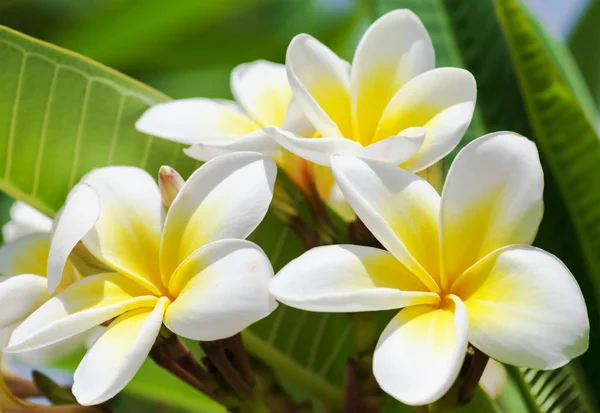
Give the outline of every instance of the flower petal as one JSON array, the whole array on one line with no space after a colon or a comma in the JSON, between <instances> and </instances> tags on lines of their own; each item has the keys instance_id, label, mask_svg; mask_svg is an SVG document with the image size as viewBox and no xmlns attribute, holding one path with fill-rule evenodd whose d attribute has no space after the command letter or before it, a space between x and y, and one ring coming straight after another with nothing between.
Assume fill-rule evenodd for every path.
<instances>
[{"instance_id":1,"label":"flower petal","mask_svg":"<svg viewBox=\"0 0 600 413\"><path fill-rule=\"evenodd\" d=\"M0 274L3 276L13 276L21 274L34 274L42 276L46 276L46 267L50 245L50 238L49 234L29 234L21 237L0 247Z\"/></svg>"},{"instance_id":2,"label":"flower petal","mask_svg":"<svg viewBox=\"0 0 600 413\"><path fill-rule=\"evenodd\" d=\"M442 194L441 225L443 257L448 286L468 268L492 251L511 244L531 244L536 234L543 212L543 174L535 144L522 136L508 132L498 132L479 138L467 145L458 155L450 168Z\"/></svg>"},{"instance_id":3,"label":"flower petal","mask_svg":"<svg viewBox=\"0 0 600 413\"><path fill-rule=\"evenodd\" d=\"M272 156L277 154L280 148L277 142L269 135L262 130L258 130L245 135L236 136L238 135L223 136L222 139L203 142L195 144L188 148L184 149L184 153L192 158L203 161L207 161L214 158L225 154L243 151L247 151L258 152L267 156Z\"/></svg>"},{"instance_id":4,"label":"flower petal","mask_svg":"<svg viewBox=\"0 0 600 413\"><path fill-rule=\"evenodd\" d=\"M0 301L2 304L2 310L0 313L0 329L3 329L15 323L23 320L46 301L49 297L46 279L40 276L32 274L23 274L11 277L0 283Z\"/></svg>"},{"instance_id":5,"label":"flower petal","mask_svg":"<svg viewBox=\"0 0 600 413\"><path fill-rule=\"evenodd\" d=\"M284 116L292 95L287 77L285 65L278 64L262 60L244 64L235 67L231 76L231 89L236 100L253 119L262 126L281 126Z\"/></svg>"},{"instance_id":6,"label":"flower petal","mask_svg":"<svg viewBox=\"0 0 600 413\"><path fill-rule=\"evenodd\" d=\"M100 202L96 193L90 186L83 184L78 184L71 191L57 221L52 237L47 262L48 290L52 295L61 283L66 286L77 279L73 270L65 271L65 266L70 267L67 263L68 258L75 247L93 227L100 217Z\"/></svg>"},{"instance_id":7,"label":"flower petal","mask_svg":"<svg viewBox=\"0 0 600 413\"><path fill-rule=\"evenodd\" d=\"M267 127L264 130L284 148L302 158L319 165L329 166L331 154L337 154L354 155L360 151L362 147L359 143L351 140L339 137L327 138L329 137L313 138L307 138L295 136L294 134L278 128Z\"/></svg>"},{"instance_id":8,"label":"flower petal","mask_svg":"<svg viewBox=\"0 0 600 413\"><path fill-rule=\"evenodd\" d=\"M267 316L277 307L277 303L269 294L268 287L273 275L273 270L267 257L259 247L248 241L231 239L216 241L197 250L177 269L169 285L169 289L176 298L167 310L165 317L165 325L175 333L184 337L197 340L213 340L225 338L234 335L255 322Z\"/></svg>"},{"instance_id":9,"label":"flower petal","mask_svg":"<svg viewBox=\"0 0 600 413\"><path fill-rule=\"evenodd\" d=\"M139 308L123 314L113 321L83 358L74 374L74 384L72 390L79 404L86 406L99 404L113 397L127 385L139 370L150 351L157 337L162 324L163 316L169 300L165 297L161 297L154 308Z\"/></svg>"},{"instance_id":10,"label":"flower petal","mask_svg":"<svg viewBox=\"0 0 600 413\"><path fill-rule=\"evenodd\" d=\"M13 333L6 352L20 352L34 350L55 343L96 326L129 310L142 307L153 307L158 299L138 284L126 277L115 273L105 273L86 277L71 285L61 292L47 301L22 323Z\"/></svg>"},{"instance_id":11,"label":"flower petal","mask_svg":"<svg viewBox=\"0 0 600 413\"><path fill-rule=\"evenodd\" d=\"M94 227L82 240L93 255L115 270L135 280L155 294L160 294L160 278L158 256L162 223L162 199L158 186L152 177L141 168L120 166L100 168L92 171L83 178L83 182L92 187L96 193L100 202L100 216ZM68 219L63 212L61 220ZM72 212L79 214L78 210Z\"/></svg>"},{"instance_id":12,"label":"flower petal","mask_svg":"<svg viewBox=\"0 0 600 413\"><path fill-rule=\"evenodd\" d=\"M348 312L396 309L409 305L422 304L439 304L439 298L437 294L429 292L426 286L391 254L383 249L351 245L330 245L311 249L285 266L272 281L270 290L277 300L287 305L309 311L334 312Z\"/></svg>"},{"instance_id":13,"label":"flower petal","mask_svg":"<svg viewBox=\"0 0 600 413\"><path fill-rule=\"evenodd\" d=\"M389 323L379 340L374 354L373 371L376 380L383 390L403 403L410 405L426 405L439 399L449 390L459 374L467 349L468 317L463 303L456 297L448 296L442 309L424 305L409 307L404 309Z\"/></svg>"},{"instance_id":14,"label":"flower petal","mask_svg":"<svg viewBox=\"0 0 600 413\"><path fill-rule=\"evenodd\" d=\"M259 128L258 124L241 111L234 102L222 101L200 98L189 98L158 104L148 109L136 123L136 128L141 132L177 142L188 144L200 143L208 139L213 141L223 135L245 135Z\"/></svg>"},{"instance_id":15,"label":"flower petal","mask_svg":"<svg viewBox=\"0 0 600 413\"><path fill-rule=\"evenodd\" d=\"M403 130L401 135L390 137L369 145L359 150L356 156L366 159L370 159L395 165L401 164L414 156L423 145L425 138L425 129L417 127Z\"/></svg>"},{"instance_id":16,"label":"flower petal","mask_svg":"<svg viewBox=\"0 0 600 413\"><path fill-rule=\"evenodd\" d=\"M439 243L438 230L439 196L433 187L420 177L392 165L368 160L339 156L332 156L332 169L337 182L344 196L362 221L387 250L391 252L406 268L417 276L432 292L438 292L439 288L436 281L439 273Z\"/></svg>"},{"instance_id":17,"label":"flower petal","mask_svg":"<svg viewBox=\"0 0 600 413\"><path fill-rule=\"evenodd\" d=\"M160 265L163 281L166 285L170 276L180 263L198 248L213 241L228 238L246 238L258 225L265 215L272 198L273 188L277 170L274 162L257 153L247 152L240 152L219 157L209 161L192 174L170 207L165 223L160 252Z\"/></svg>"},{"instance_id":18,"label":"flower petal","mask_svg":"<svg viewBox=\"0 0 600 413\"><path fill-rule=\"evenodd\" d=\"M500 362L536 369L553 369L559 367L588 350L589 322L585 302L580 289L573 276L559 259L542 250L527 246L510 246L490 254L460 277L452 288L452 292L464 298L470 321L469 341L482 351Z\"/></svg>"},{"instance_id":19,"label":"flower petal","mask_svg":"<svg viewBox=\"0 0 600 413\"><path fill-rule=\"evenodd\" d=\"M52 228L52 220L48 217L22 201L17 201L11 206L10 213L10 221L2 227L3 238L6 243L11 242L25 235L37 233L49 233Z\"/></svg>"},{"instance_id":20,"label":"flower petal","mask_svg":"<svg viewBox=\"0 0 600 413\"><path fill-rule=\"evenodd\" d=\"M404 84L417 75L434 68L435 58L433 46L426 29L416 15L408 10L397 10L386 14L373 23L365 33L356 49L351 72L351 93L353 114L356 120L361 143L365 145L369 144L374 136L380 119L389 101ZM387 136L393 136L399 133L401 128L394 133Z\"/></svg>"},{"instance_id":21,"label":"flower petal","mask_svg":"<svg viewBox=\"0 0 600 413\"><path fill-rule=\"evenodd\" d=\"M288 78L295 99L305 114L322 136L343 137L352 137L352 125L350 107L348 64L342 60L323 44L311 36L304 34L299 34L291 42L286 53L286 65Z\"/></svg>"},{"instance_id":22,"label":"flower petal","mask_svg":"<svg viewBox=\"0 0 600 413\"><path fill-rule=\"evenodd\" d=\"M419 171L441 159L454 149L468 128L473 115L477 92L475 80L472 74L466 70L455 68L437 68L424 73L411 80L399 90L386 107L373 140L377 141L397 135L408 128L421 126L426 129L426 139L418 153L401 167L413 171Z\"/></svg>"}]
</instances>

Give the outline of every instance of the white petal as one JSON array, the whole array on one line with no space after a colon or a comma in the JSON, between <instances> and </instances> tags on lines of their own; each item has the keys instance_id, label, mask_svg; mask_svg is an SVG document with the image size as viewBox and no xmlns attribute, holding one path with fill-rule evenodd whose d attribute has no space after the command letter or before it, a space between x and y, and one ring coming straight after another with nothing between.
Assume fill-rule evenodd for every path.
<instances>
[{"instance_id":1,"label":"white petal","mask_svg":"<svg viewBox=\"0 0 600 413\"><path fill-rule=\"evenodd\" d=\"M305 115L296 99L292 98L286 111L284 119L280 128L297 136L306 137L313 137L316 131L310 120Z\"/></svg>"},{"instance_id":2,"label":"white petal","mask_svg":"<svg viewBox=\"0 0 600 413\"><path fill-rule=\"evenodd\" d=\"M395 165L401 164L414 156L422 146L426 136L423 128L416 127L405 130L398 136L393 136L377 142L360 149L356 155L361 158L374 160Z\"/></svg>"},{"instance_id":3,"label":"white petal","mask_svg":"<svg viewBox=\"0 0 600 413\"><path fill-rule=\"evenodd\" d=\"M435 60L433 45L425 28L417 16L409 10L395 10L381 17L369 27L356 49L351 72L351 85L352 109L358 124L358 128L361 138L361 142L366 143L374 134L381 116L388 102L401 87L411 79L421 73L434 68ZM397 130L391 137L401 131Z\"/></svg>"},{"instance_id":4,"label":"white petal","mask_svg":"<svg viewBox=\"0 0 600 413\"><path fill-rule=\"evenodd\" d=\"M48 289L51 295L55 291L63 279L64 269L70 254L77 244L92 228L99 218L100 214L100 203L95 191L90 186L83 184L78 184L71 191L68 197L65 205L57 221L52 237L48 259L47 267ZM66 280L64 281L71 282L76 280Z\"/></svg>"},{"instance_id":5,"label":"white petal","mask_svg":"<svg viewBox=\"0 0 600 413\"><path fill-rule=\"evenodd\" d=\"M0 283L0 303L2 303L2 310L0 313L0 329L7 327L15 323L23 320L46 301L49 297L47 289L47 283L45 278L34 274L24 274L11 277Z\"/></svg>"},{"instance_id":6,"label":"white petal","mask_svg":"<svg viewBox=\"0 0 600 413\"><path fill-rule=\"evenodd\" d=\"M169 289L176 298L168 308L165 317L165 325L175 333L184 337L197 340L214 340L229 337L241 331L253 323L267 316L276 308L277 304L269 294L268 287L273 275L273 270L268 259L262 250L253 243L242 240L220 240L205 246L195 252L178 268L169 285Z\"/></svg>"},{"instance_id":7,"label":"white petal","mask_svg":"<svg viewBox=\"0 0 600 413\"><path fill-rule=\"evenodd\" d=\"M112 322L107 329L83 358L74 374L74 384L72 390L79 404L86 406L99 404L113 397L124 388L135 375L148 355L158 335L168 300L165 296L157 301L156 308L143 308L130 311L122 315Z\"/></svg>"},{"instance_id":8,"label":"white petal","mask_svg":"<svg viewBox=\"0 0 600 413\"><path fill-rule=\"evenodd\" d=\"M395 166L374 161L340 156L332 156L332 169L337 182L344 196L362 221L387 250L391 252L404 266L419 277L424 284L434 292L440 291L436 282L439 272L439 247L438 230L439 196L433 187L420 177Z\"/></svg>"},{"instance_id":9,"label":"white petal","mask_svg":"<svg viewBox=\"0 0 600 413\"><path fill-rule=\"evenodd\" d=\"M257 153L241 152L220 157L209 161L192 174L170 207L165 223L161 244L160 259L161 271L165 285L177 266L198 248L213 241L228 238L246 238L258 225L265 215L271 202L277 169L273 161Z\"/></svg>"},{"instance_id":10,"label":"white petal","mask_svg":"<svg viewBox=\"0 0 600 413\"><path fill-rule=\"evenodd\" d=\"M236 100L253 119L262 126L280 126L282 122L292 95L287 78L285 65L278 64L262 60L244 64L235 67L231 76L231 89Z\"/></svg>"},{"instance_id":11,"label":"white petal","mask_svg":"<svg viewBox=\"0 0 600 413\"><path fill-rule=\"evenodd\" d=\"M343 137L351 138L352 134L352 125L350 109L349 82L348 64L343 61L324 45L314 38L306 34L300 34L293 38L286 53L286 65L288 78L295 99L307 117L322 136Z\"/></svg>"},{"instance_id":12,"label":"white petal","mask_svg":"<svg viewBox=\"0 0 600 413\"><path fill-rule=\"evenodd\" d=\"M42 234L31 234L25 235L7 244L0 246L0 274L3 276L13 276L21 274L34 274L42 276L46 276L46 268L50 244L49 234L44 233Z\"/></svg>"},{"instance_id":13,"label":"white petal","mask_svg":"<svg viewBox=\"0 0 600 413\"><path fill-rule=\"evenodd\" d=\"M426 131L425 141L418 153L402 166L406 170L419 171L431 165L441 159L453 150L463 136L469 125L473 115L477 93L475 80L471 73L465 70L456 68L437 68L424 73L414 78L401 88L388 104L383 114L375 136L375 140L385 139L389 136L394 136L411 127L424 127Z\"/></svg>"},{"instance_id":14,"label":"white petal","mask_svg":"<svg viewBox=\"0 0 600 413\"><path fill-rule=\"evenodd\" d=\"M73 284L47 301L22 323L13 333L6 352L22 352L41 348L75 335L96 326L129 310L142 307L153 307L158 299L138 284L126 277L115 273L88 276Z\"/></svg>"},{"instance_id":15,"label":"white petal","mask_svg":"<svg viewBox=\"0 0 600 413\"><path fill-rule=\"evenodd\" d=\"M10 213L10 221L2 227L4 242L11 242L25 235L37 233L49 233L52 227L52 220L48 217L22 201L17 201L11 206Z\"/></svg>"},{"instance_id":16,"label":"white petal","mask_svg":"<svg viewBox=\"0 0 600 413\"><path fill-rule=\"evenodd\" d=\"M320 138L309 138L299 137L289 132L276 128L268 128L263 129L284 148L302 158L319 165L329 166L331 154L343 154L352 156L358 153L362 148L359 143L348 139L335 137L331 138L324 137Z\"/></svg>"},{"instance_id":17,"label":"white petal","mask_svg":"<svg viewBox=\"0 0 600 413\"><path fill-rule=\"evenodd\" d=\"M477 139L469 144L460 152L450 168L442 194L441 223L443 255L449 285L468 268L489 253L499 248L513 244L531 244L536 234L543 212L543 174L535 144L522 136L508 132L498 132Z\"/></svg>"},{"instance_id":18,"label":"white petal","mask_svg":"<svg viewBox=\"0 0 600 413\"><path fill-rule=\"evenodd\" d=\"M210 139L214 140L224 135L244 135L258 129L258 125L238 108L234 102L221 101L199 98L190 98L157 104L146 111L136 123L136 128L141 132L177 142L188 144L194 144Z\"/></svg>"},{"instance_id":19,"label":"white petal","mask_svg":"<svg viewBox=\"0 0 600 413\"><path fill-rule=\"evenodd\" d=\"M560 367L587 350L589 338L589 322L585 302L580 289L573 276L559 259L542 250L527 246L511 246L492 253L466 272L452 287L452 292L464 298L470 321L469 341L486 354L500 362L536 369L552 369Z\"/></svg>"},{"instance_id":20,"label":"white petal","mask_svg":"<svg viewBox=\"0 0 600 413\"><path fill-rule=\"evenodd\" d=\"M439 309L425 305L405 308L389 323L378 342L373 361L373 372L378 383L384 391L404 403L410 405L426 405L439 399L449 390L459 374L467 349L468 317L463 303L455 297L449 296L443 308Z\"/></svg>"},{"instance_id":21,"label":"white petal","mask_svg":"<svg viewBox=\"0 0 600 413\"><path fill-rule=\"evenodd\" d=\"M409 305L422 304L439 304L439 296L428 291L427 287L413 274L409 271L390 253L381 249L351 245L335 245L314 248L287 264L276 276L271 284L270 290L277 300L287 305L309 311L334 312L348 312L396 309Z\"/></svg>"},{"instance_id":22,"label":"white petal","mask_svg":"<svg viewBox=\"0 0 600 413\"><path fill-rule=\"evenodd\" d=\"M262 130L258 130L245 135L238 136L233 135L217 140L207 141L195 144L188 148L184 149L185 154L197 160L206 161L225 154L244 151L258 152L266 156L272 156L277 154L280 149L279 144L269 135Z\"/></svg>"},{"instance_id":23,"label":"white petal","mask_svg":"<svg viewBox=\"0 0 600 413\"><path fill-rule=\"evenodd\" d=\"M86 175L81 181L94 189L100 202L100 217L90 232L84 237L83 242L91 253L111 268L135 280L154 293L159 294L160 277L158 257L162 223L162 200L159 188L154 179L146 172L140 168L123 166L98 168ZM67 219L64 212L61 217L61 221Z\"/></svg>"}]
</instances>

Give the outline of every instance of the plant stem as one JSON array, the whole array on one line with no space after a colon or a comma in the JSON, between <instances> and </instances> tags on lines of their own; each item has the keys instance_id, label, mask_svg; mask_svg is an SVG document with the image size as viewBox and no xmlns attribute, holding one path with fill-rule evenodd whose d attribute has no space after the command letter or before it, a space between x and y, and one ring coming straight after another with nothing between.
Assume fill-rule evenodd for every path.
<instances>
[{"instance_id":1,"label":"plant stem","mask_svg":"<svg viewBox=\"0 0 600 413\"><path fill-rule=\"evenodd\" d=\"M317 233L318 241L319 245L327 245L336 243L335 232L326 206L318 191L314 178L307 181L307 191L301 191L304 195L312 215Z\"/></svg>"},{"instance_id":2,"label":"plant stem","mask_svg":"<svg viewBox=\"0 0 600 413\"><path fill-rule=\"evenodd\" d=\"M415 409L415 413L428 413L429 411L428 406L426 405L422 406L416 406Z\"/></svg>"},{"instance_id":3,"label":"plant stem","mask_svg":"<svg viewBox=\"0 0 600 413\"><path fill-rule=\"evenodd\" d=\"M473 346L474 351L463 382L459 391L459 402L462 404L466 404L471 401L475 394L479 382L490 357Z\"/></svg>"},{"instance_id":4,"label":"plant stem","mask_svg":"<svg viewBox=\"0 0 600 413\"><path fill-rule=\"evenodd\" d=\"M248 358L242 343L240 333L234 336L226 339L204 342L199 342L207 358L227 382L240 396L246 400L253 400L253 390L255 382Z\"/></svg>"}]
</instances>

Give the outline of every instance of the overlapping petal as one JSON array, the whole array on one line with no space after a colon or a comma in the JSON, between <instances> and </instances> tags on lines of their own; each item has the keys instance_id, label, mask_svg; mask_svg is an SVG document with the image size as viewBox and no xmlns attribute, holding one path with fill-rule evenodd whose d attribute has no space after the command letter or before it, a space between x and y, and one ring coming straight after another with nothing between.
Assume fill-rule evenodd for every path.
<instances>
[{"instance_id":1,"label":"overlapping petal","mask_svg":"<svg viewBox=\"0 0 600 413\"><path fill-rule=\"evenodd\" d=\"M422 305L405 308L389 323L379 340L374 354L373 371L376 380L383 390L405 404L412 405L426 405L439 399L449 390L459 373L467 350L469 322L465 306L457 297L451 296L446 298L443 308Z\"/></svg>"},{"instance_id":2,"label":"overlapping petal","mask_svg":"<svg viewBox=\"0 0 600 413\"><path fill-rule=\"evenodd\" d=\"M508 132L500 132L484 136L470 143L460 152L450 168L442 194L441 221L441 231L444 265L448 280L448 285L468 268L489 253L499 248L513 244L531 244L536 234L543 212L543 174L535 144L522 136Z\"/></svg>"},{"instance_id":3,"label":"overlapping petal","mask_svg":"<svg viewBox=\"0 0 600 413\"><path fill-rule=\"evenodd\" d=\"M360 139L363 145L370 143L387 104L400 88L415 76L434 68L435 58L433 46L426 29L416 15L408 10L397 10L386 14L371 25L362 38L356 50L351 69L351 87L352 109ZM396 136L402 129L398 130L386 136Z\"/></svg>"},{"instance_id":4,"label":"overlapping petal","mask_svg":"<svg viewBox=\"0 0 600 413\"><path fill-rule=\"evenodd\" d=\"M23 320L47 300L49 297L45 278L34 274L23 274L11 277L0 283L0 301L2 304L2 310L0 314L0 344L2 347L6 345L13 329Z\"/></svg>"},{"instance_id":5,"label":"overlapping petal","mask_svg":"<svg viewBox=\"0 0 600 413\"><path fill-rule=\"evenodd\" d=\"M331 155L342 155L358 157L380 161L393 164L399 164L411 158L421 147L425 139L425 130L421 128L413 128L398 136L393 136L389 138L365 147L359 143L349 139L333 137L309 138L296 137L293 133L276 128L269 127L263 130L283 147L293 153L309 161L319 165L330 166Z\"/></svg>"},{"instance_id":6,"label":"overlapping petal","mask_svg":"<svg viewBox=\"0 0 600 413\"><path fill-rule=\"evenodd\" d=\"M21 274L34 274L42 276L46 276L46 266L48 258L50 243L49 234L29 234L21 237L0 247L0 276L13 276Z\"/></svg>"},{"instance_id":7,"label":"overlapping petal","mask_svg":"<svg viewBox=\"0 0 600 413\"><path fill-rule=\"evenodd\" d=\"M93 228L83 239L85 246L99 259L114 269L136 281L155 294L159 294L160 278L158 261L162 222L162 203L160 191L154 179L140 168L120 166L118 167L107 167L94 170L85 176L82 181L95 191L100 203L100 216ZM66 218L61 216L61 221Z\"/></svg>"},{"instance_id":8,"label":"overlapping petal","mask_svg":"<svg viewBox=\"0 0 600 413\"><path fill-rule=\"evenodd\" d=\"M74 374L74 384L72 390L79 404L86 406L99 404L111 398L124 388L135 375L146 358L158 335L162 322L163 316L169 301L166 297L162 297L157 302L155 307L140 308L129 311L116 318L94 344L82 360Z\"/></svg>"},{"instance_id":9,"label":"overlapping petal","mask_svg":"<svg viewBox=\"0 0 600 413\"><path fill-rule=\"evenodd\" d=\"M129 310L144 307L154 307L158 299L148 291L132 280L119 274L113 273L106 273L86 277L70 286L44 303L30 316L17 327L13 333L8 348L3 351L18 352L33 350L44 347L80 333L111 319Z\"/></svg>"},{"instance_id":10,"label":"overlapping petal","mask_svg":"<svg viewBox=\"0 0 600 413\"><path fill-rule=\"evenodd\" d=\"M588 350L589 322L585 303L580 289L573 276L560 260L545 251L530 246L509 246L490 254L460 277L452 288L452 292L464 298L470 321L469 341L482 351L500 362L537 369L553 369L559 367Z\"/></svg>"},{"instance_id":11,"label":"overlapping petal","mask_svg":"<svg viewBox=\"0 0 600 413\"><path fill-rule=\"evenodd\" d=\"M243 64L236 67L231 74L231 89L236 100L253 119L262 126L281 126L292 95L291 89L287 79L286 69L283 65L261 60L253 62Z\"/></svg>"},{"instance_id":12,"label":"overlapping petal","mask_svg":"<svg viewBox=\"0 0 600 413\"><path fill-rule=\"evenodd\" d=\"M426 138L418 153L400 167L408 170L417 171L424 169L442 158L455 148L470 124L474 111L476 96L476 84L473 75L466 70L455 68L438 68L426 72L411 80L399 90L389 102L382 115L373 138L374 142L402 133L405 129L413 127L424 127L426 131Z\"/></svg>"},{"instance_id":13,"label":"overlapping petal","mask_svg":"<svg viewBox=\"0 0 600 413\"><path fill-rule=\"evenodd\" d=\"M438 220L440 198L434 188L418 176L392 165L361 159L339 156L333 156L332 161L332 170L341 191L361 220L386 249L392 253L406 268L417 276L432 292L438 292L439 257Z\"/></svg>"},{"instance_id":14,"label":"overlapping petal","mask_svg":"<svg viewBox=\"0 0 600 413\"><path fill-rule=\"evenodd\" d=\"M169 289L176 298L168 308L165 315L165 325L178 335L197 340L213 340L225 338L234 335L253 323L265 317L277 307L275 300L269 295L268 287L273 275L273 270L268 259L259 247L247 240L218 240L194 252L178 268L169 283Z\"/></svg>"},{"instance_id":15,"label":"overlapping petal","mask_svg":"<svg viewBox=\"0 0 600 413\"><path fill-rule=\"evenodd\" d=\"M263 218L271 201L276 172L276 166L271 160L256 153L242 152L222 156L208 162L192 174L170 207L165 223L162 237L160 253L160 267L164 284L168 284L168 278L180 263L200 247L216 240L228 238L245 238L256 228Z\"/></svg>"},{"instance_id":16,"label":"overlapping petal","mask_svg":"<svg viewBox=\"0 0 600 413\"><path fill-rule=\"evenodd\" d=\"M383 249L350 245L334 245L314 248L286 265L277 275L271 284L270 291L279 301L293 307L311 311L338 312L388 310L416 304L439 304L439 296L428 291L426 286L391 254Z\"/></svg>"},{"instance_id":17,"label":"overlapping petal","mask_svg":"<svg viewBox=\"0 0 600 413\"><path fill-rule=\"evenodd\" d=\"M350 108L349 79L349 65L319 41L305 33L295 37L289 45L286 56L286 65L288 78L295 100L302 109L305 115L312 123L322 136L339 137L352 137L352 124Z\"/></svg>"},{"instance_id":18,"label":"overlapping petal","mask_svg":"<svg viewBox=\"0 0 600 413\"><path fill-rule=\"evenodd\" d=\"M258 152L267 156L272 156L277 154L280 148L276 141L269 135L260 129L245 135L233 135L223 136L218 139L208 140L195 144L188 148L184 149L184 153L192 158L203 161L207 161L219 156L226 154L238 152L249 151Z\"/></svg>"},{"instance_id":19,"label":"overlapping petal","mask_svg":"<svg viewBox=\"0 0 600 413\"><path fill-rule=\"evenodd\" d=\"M217 140L223 137L244 135L259 129L259 125L244 113L234 102L214 100L201 98L190 98L157 104L148 109L136 123L136 128L141 132L177 142L188 144L200 143L208 139Z\"/></svg>"},{"instance_id":20,"label":"overlapping petal","mask_svg":"<svg viewBox=\"0 0 600 413\"><path fill-rule=\"evenodd\" d=\"M96 193L91 187L85 184L78 184L71 191L56 223L47 257L47 267L48 289L51 294L57 289L60 284L67 285L73 282L77 279L73 270L67 262L69 256L75 247L93 227L100 217L100 202Z\"/></svg>"}]
</instances>

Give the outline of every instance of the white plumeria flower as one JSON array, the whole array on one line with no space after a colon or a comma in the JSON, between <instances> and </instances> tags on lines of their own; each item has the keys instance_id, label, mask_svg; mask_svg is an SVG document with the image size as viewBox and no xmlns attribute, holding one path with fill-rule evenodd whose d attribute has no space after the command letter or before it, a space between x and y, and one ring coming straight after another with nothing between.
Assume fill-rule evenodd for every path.
<instances>
[{"instance_id":1,"label":"white plumeria flower","mask_svg":"<svg viewBox=\"0 0 600 413\"><path fill-rule=\"evenodd\" d=\"M268 132L286 149L314 163L328 166L331 154L341 154L397 164L405 169L416 172L424 169L443 158L457 145L471 121L476 98L476 85L473 76L466 70L455 68L435 68L434 49L430 38L420 19L409 10L395 10L381 17L367 30L357 47L351 67L320 42L307 34L298 35L292 41L287 51L286 62L288 76L295 101L319 133L319 139L297 136L285 130L268 128Z\"/></svg>"},{"instance_id":2,"label":"white plumeria flower","mask_svg":"<svg viewBox=\"0 0 600 413\"><path fill-rule=\"evenodd\" d=\"M153 178L144 171L134 167L105 167L90 172L76 188L88 188L87 197L69 198L56 227L52 247L57 263L66 258L74 245L81 241L93 255L113 271L85 277L46 302L13 332L7 351L18 352L43 347L113 319L106 331L96 340L75 371L73 393L81 405L98 404L114 396L133 378L147 356L156 339L162 324L178 335L197 340L215 340L232 336L273 311L277 304L267 291L273 272L270 262L259 247L244 239L255 229L266 214L271 198L277 168L272 161L257 153L239 152L209 161L190 176L173 201L165 217L160 190ZM84 227L80 216L90 210L99 210L95 223ZM60 278L60 264L48 276Z\"/></svg>"},{"instance_id":3,"label":"white plumeria flower","mask_svg":"<svg viewBox=\"0 0 600 413\"><path fill-rule=\"evenodd\" d=\"M423 405L436 401L452 386L462 365L469 342L496 361L537 369L554 369L582 354L588 347L589 323L585 303L579 287L572 275L560 260L547 252L531 246L542 217L543 174L535 144L514 133L503 132L484 136L468 144L459 154L450 169L441 197L425 180L396 166L374 161L335 155L331 162L337 182L356 213L386 250L354 245L325 246L312 249L286 266L273 280L270 291L280 301L291 306L311 311L342 312L385 310L403 308L392 320L379 339L374 355L373 372L383 390L406 404Z\"/></svg>"},{"instance_id":4,"label":"white plumeria flower","mask_svg":"<svg viewBox=\"0 0 600 413\"><path fill-rule=\"evenodd\" d=\"M173 141L192 145L183 151L189 156L197 160L206 161L223 154L241 151L256 151L272 157L279 166L301 191L308 191L313 180L320 197L342 216L349 220L354 219L354 215L345 201L339 195L339 190L329 169L310 164L305 160L283 149L271 136L264 132L263 127L275 126L302 135L314 136L314 129L296 105L289 109L292 93L287 78L285 66L262 60L236 66L231 75L231 90L237 102L199 98L184 99L158 104L148 109L136 123L136 128L142 132Z\"/></svg>"},{"instance_id":5,"label":"white plumeria flower","mask_svg":"<svg viewBox=\"0 0 600 413\"><path fill-rule=\"evenodd\" d=\"M0 349L6 346L14 329L32 313L50 298L47 276L47 265L50 248L50 233L53 224L53 220L25 203L18 201L11 208L10 215L11 219L2 229L6 243L0 247L0 299L4 310L0 315ZM55 344L47 348L16 355L18 359L33 364L37 364L60 358L82 347L86 337L79 335ZM62 288L80 278L79 272L70 260L63 265Z\"/></svg>"}]
</instances>

